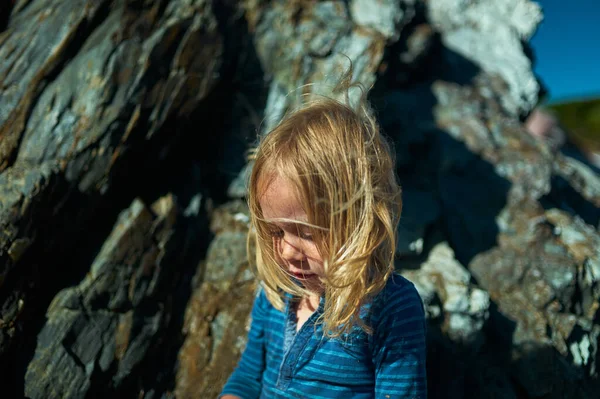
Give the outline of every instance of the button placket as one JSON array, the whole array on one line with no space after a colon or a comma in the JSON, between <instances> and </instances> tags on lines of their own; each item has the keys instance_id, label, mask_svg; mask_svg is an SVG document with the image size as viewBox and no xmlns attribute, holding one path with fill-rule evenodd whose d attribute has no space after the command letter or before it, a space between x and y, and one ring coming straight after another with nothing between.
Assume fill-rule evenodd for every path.
<instances>
[{"instance_id":1,"label":"button placket","mask_svg":"<svg viewBox=\"0 0 600 399\"><path fill-rule=\"evenodd\" d=\"M278 389L283 390L288 388L292 380L294 369L302 353L312 337L315 321L319 316L323 309L323 301L321 301L319 308L310 316L296 334L296 319L289 298L286 305L286 325L284 335L284 357L280 369L276 385Z\"/></svg>"}]
</instances>

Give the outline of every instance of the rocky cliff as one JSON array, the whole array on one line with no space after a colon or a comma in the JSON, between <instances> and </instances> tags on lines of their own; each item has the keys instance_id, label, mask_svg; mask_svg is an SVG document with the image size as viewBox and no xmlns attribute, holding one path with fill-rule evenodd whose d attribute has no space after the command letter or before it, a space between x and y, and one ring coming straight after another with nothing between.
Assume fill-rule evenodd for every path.
<instances>
[{"instance_id":1,"label":"rocky cliff","mask_svg":"<svg viewBox=\"0 0 600 399\"><path fill-rule=\"evenodd\" d=\"M428 310L428 388L432 398L596 398L598 390L600 319L600 177L583 162L528 134L522 122L537 104L541 87L533 73L528 41L542 17L539 6L528 0L359 0L314 2L301 0L16 0L0 6L0 369L2 397L56 398L128 397L215 397L243 350L255 283L246 261L247 210L244 203L245 151L258 134L264 134L308 93L336 96L332 83L352 61L354 81L372 88L370 97L386 135L394 141L405 206L399 231L397 269L416 284Z\"/></svg>"}]
</instances>

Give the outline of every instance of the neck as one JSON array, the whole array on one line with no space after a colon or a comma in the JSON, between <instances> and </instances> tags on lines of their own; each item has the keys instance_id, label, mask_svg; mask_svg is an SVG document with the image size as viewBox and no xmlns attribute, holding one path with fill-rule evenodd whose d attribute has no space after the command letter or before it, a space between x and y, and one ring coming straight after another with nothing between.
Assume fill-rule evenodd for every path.
<instances>
[{"instance_id":1,"label":"neck","mask_svg":"<svg viewBox=\"0 0 600 399\"><path fill-rule=\"evenodd\" d=\"M320 295L318 294L311 294L310 296L302 298L301 301L302 304L307 307L311 310L313 311L317 309L319 305L320 301Z\"/></svg>"}]
</instances>

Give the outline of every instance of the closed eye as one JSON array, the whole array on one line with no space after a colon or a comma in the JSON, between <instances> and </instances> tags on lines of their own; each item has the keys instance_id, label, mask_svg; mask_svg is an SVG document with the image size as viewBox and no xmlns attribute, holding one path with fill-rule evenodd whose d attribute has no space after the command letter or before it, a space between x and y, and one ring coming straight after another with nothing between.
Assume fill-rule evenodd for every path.
<instances>
[{"instance_id":1,"label":"closed eye","mask_svg":"<svg viewBox=\"0 0 600 399\"><path fill-rule=\"evenodd\" d=\"M285 234L285 232L281 229L273 229L269 231L270 235L275 238L282 238ZM299 231L295 234L300 238L307 241L311 241L314 239L313 238L312 234Z\"/></svg>"},{"instance_id":2,"label":"closed eye","mask_svg":"<svg viewBox=\"0 0 600 399\"><path fill-rule=\"evenodd\" d=\"M283 230L279 229L272 229L274 230L270 230L269 233L272 237L278 238L282 238L284 234Z\"/></svg>"},{"instance_id":3,"label":"closed eye","mask_svg":"<svg viewBox=\"0 0 600 399\"><path fill-rule=\"evenodd\" d=\"M313 240L313 236L311 234L305 233L299 233L299 237L302 239L309 241L311 241Z\"/></svg>"}]
</instances>

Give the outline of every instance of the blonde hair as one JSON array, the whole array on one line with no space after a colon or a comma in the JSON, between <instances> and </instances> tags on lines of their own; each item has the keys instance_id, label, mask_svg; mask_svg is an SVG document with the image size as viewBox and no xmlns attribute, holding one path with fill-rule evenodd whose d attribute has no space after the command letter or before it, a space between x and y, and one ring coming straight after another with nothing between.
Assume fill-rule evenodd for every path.
<instances>
[{"instance_id":1,"label":"blonde hair","mask_svg":"<svg viewBox=\"0 0 600 399\"><path fill-rule=\"evenodd\" d=\"M265 291L267 297L275 308L283 310L285 292L297 297L308 295L308 291L294 282L277 261L269 223L263 217L259 201L271 181L276 177L287 178L295 188L308 218L308 226L324 263L323 283L325 298L324 311L321 320L326 336L335 337L348 333L353 326L357 325L370 334L371 328L358 317L358 310L368 299L382 290L394 268L396 230L402 206L399 186L396 179L394 160L389 144L382 135L366 101L362 100L356 110L345 104L329 98L319 98L309 102L287 116L270 132L262 137L252 157L254 162L249 184L248 200L251 216L252 233L248 241L256 244L256 262L250 262Z\"/></svg>"}]
</instances>

